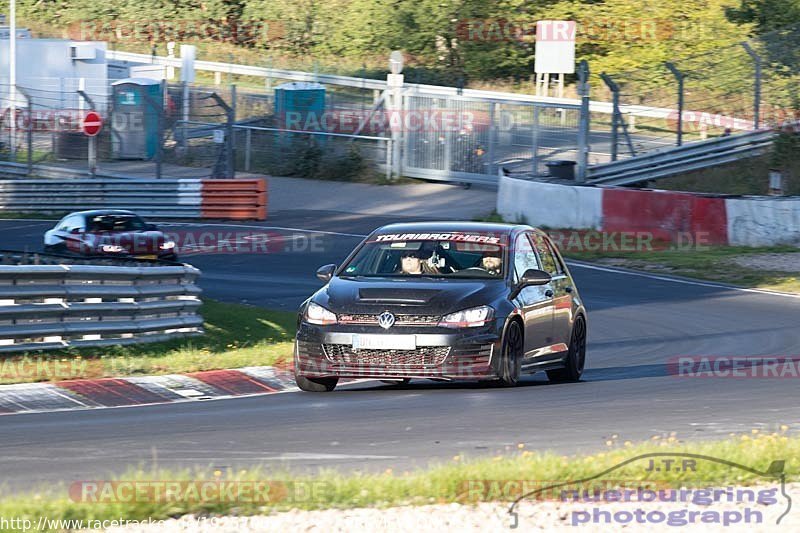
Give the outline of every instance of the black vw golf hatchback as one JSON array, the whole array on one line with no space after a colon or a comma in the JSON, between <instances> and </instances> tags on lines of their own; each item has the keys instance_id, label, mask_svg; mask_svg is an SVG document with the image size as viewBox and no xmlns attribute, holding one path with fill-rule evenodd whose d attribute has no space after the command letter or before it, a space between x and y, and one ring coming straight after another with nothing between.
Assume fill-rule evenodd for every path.
<instances>
[{"instance_id":1,"label":"black vw golf hatchback","mask_svg":"<svg viewBox=\"0 0 800 533\"><path fill-rule=\"evenodd\" d=\"M552 382L579 381L585 365L587 314L574 281L556 246L544 232L525 225L455 222L390 224L374 231L339 265L325 265L316 274L327 283L300 306L293 367L298 386L304 391L332 391L340 378L373 378L393 382L405 382L416 379L497 381L510 387L517 384L522 374L545 371Z\"/></svg>"}]
</instances>

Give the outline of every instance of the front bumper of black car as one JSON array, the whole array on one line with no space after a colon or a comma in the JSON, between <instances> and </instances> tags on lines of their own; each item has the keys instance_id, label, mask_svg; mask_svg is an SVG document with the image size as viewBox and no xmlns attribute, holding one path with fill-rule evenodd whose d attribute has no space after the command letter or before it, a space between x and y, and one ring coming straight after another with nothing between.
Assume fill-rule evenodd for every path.
<instances>
[{"instance_id":1,"label":"front bumper of black car","mask_svg":"<svg viewBox=\"0 0 800 533\"><path fill-rule=\"evenodd\" d=\"M498 377L501 336L493 325L475 328L451 329L439 327L413 327L393 328L392 333L379 327L333 325L329 326L316 326L302 322L298 330L295 346L295 372L305 377L377 378L384 379L421 378L453 380L490 380ZM414 335L416 349L353 349L354 335L394 335Z\"/></svg>"}]
</instances>

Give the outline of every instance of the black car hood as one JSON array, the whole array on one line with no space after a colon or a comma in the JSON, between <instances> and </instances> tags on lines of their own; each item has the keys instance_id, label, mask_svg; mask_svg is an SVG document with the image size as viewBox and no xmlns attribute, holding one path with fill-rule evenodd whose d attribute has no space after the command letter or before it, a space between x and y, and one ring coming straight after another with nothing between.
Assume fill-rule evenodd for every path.
<instances>
[{"instance_id":1,"label":"black car hood","mask_svg":"<svg viewBox=\"0 0 800 533\"><path fill-rule=\"evenodd\" d=\"M411 314L445 314L475 306L491 304L506 289L504 280L439 279L433 280L421 280L397 278L360 278L346 279L335 277L315 295L312 299L335 313L379 313L387 310Z\"/></svg>"}]
</instances>

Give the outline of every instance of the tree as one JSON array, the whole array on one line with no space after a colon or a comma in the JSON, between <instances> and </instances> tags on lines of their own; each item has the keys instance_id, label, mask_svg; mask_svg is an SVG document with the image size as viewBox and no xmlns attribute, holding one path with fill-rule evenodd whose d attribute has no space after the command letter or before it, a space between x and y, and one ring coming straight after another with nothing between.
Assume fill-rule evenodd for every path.
<instances>
[{"instance_id":1,"label":"tree","mask_svg":"<svg viewBox=\"0 0 800 533\"><path fill-rule=\"evenodd\" d=\"M757 34L762 34L800 22L800 0L741 0L739 8L731 7L726 9L726 15L731 22L738 24L753 23Z\"/></svg>"}]
</instances>

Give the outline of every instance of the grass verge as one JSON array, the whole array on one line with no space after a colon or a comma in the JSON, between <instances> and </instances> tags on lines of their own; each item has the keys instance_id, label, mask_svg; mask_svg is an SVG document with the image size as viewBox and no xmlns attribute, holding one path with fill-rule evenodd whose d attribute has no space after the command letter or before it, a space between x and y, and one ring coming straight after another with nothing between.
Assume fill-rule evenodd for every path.
<instances>
[{"instance_id":1,"label":"grass verge","mask_svg":"<svg viewBox=\"0 0 800 533\"><path fill-rule=\"evenodd\" d=\"M294 477L287 472L259 468L230 472L203 469L175 471L140 469L131 470L114 480L116 484L93 481L106 490L82 493L81 489L95 490L91 484L48 487L45 491L0 498L0 516L36 519L41 515L53 519L102 520L106 519L155 520L185 515L250 515L292 509L379 507L459 502L468 504L483 501L512 501L532 488L546 487L558 482L572 482L597 476L609 469L613 470L594 481L605 488L626 487L640 483L660 488L675 487L720 487L765 484L776 486L778 482L736 467L698 458L693 468L668 468L658 472L648 469L650 459L640 458L620 468L620 463L648 453L692 453L722 459L760 471L766 471L773 461L783 461L787 481L797 480L800 475L800 437L787 435L788 426L781 426L775 433L762 433L757 430L721 441L680 443L673 437L655 437L650 441L636 445L611 439L608 450L591 455L568 456L527 452L522 445L513 453L472 461L456 455L450 463L410 472L385 472L377 474L343 474L325 470L312 477ZM140 492L136 500L121 504L118 497L131 492L123 486L156 487L154 482L183 481L170 499L155 490ZM220 499L215 491L225 486L255 486L259 483L270 488L269 493L240 491ZM506 481L518 482L527 481L526 489L498 491L484 489ZM206 499L189 489L200 486L219 488L206 493ZM572 484L569 488L585 490L586 485ZM519 483L505 487L521 487Z\"/></svg>"},{"instance_id":2,"label":"grass verge","mask_svg":"<svg viewBox=\"0 0 800 533\"><path fill-rule=\"evenodd\" d=\"M563 255L568 258L595 262L661 274L668 274L724 283L750 288L755 288L800 294L800 248L786 246L766 247L758 248L722 246L709 246L702 249L684 250L659 250L636 252L614 251L575 251L567 247L562 249ZM769 258L766 254L784 256L797 265L796 271L769 270ZM764 262L768 263L763 267L756 268L744 265L759 265ZM748 262L748 258L758 261L757 263Z\"/></svg>"},{"instance_id":3,"label":"grass verge","mask_svg":"<svg viewBox=\"0 0 800 533\"><path fill-rule=\"evenodd\" d=\"M637 235L630 235L628 244L619 235L589 230L554 229L541 227L553 237L565 258L616 266L660 274L667 274L723 283L749 288L754 288L800 294L800 248L793 246L754 247L694 245L690 243L684 245L646 240L644 245L637 244ZM482 222L505 222L502 216L494 212L489 215L473 220ZM524 220L517 223L527 224Z\"/></svg>"},{"instance_id":4,"label":"grass verge","mask_svg":"<svg viewBox=\"0 0 800 533\"><path fill-rule=\"evenodd\" d=\"M273 311L255 307L204 300L200 311L204 319L205 335L144 345L73 349L31 353L0 358L0 384L71 379L163 374L266 365L274 365L291 357L296 318L296 312Z\"/></svg>"}]
</instances>

